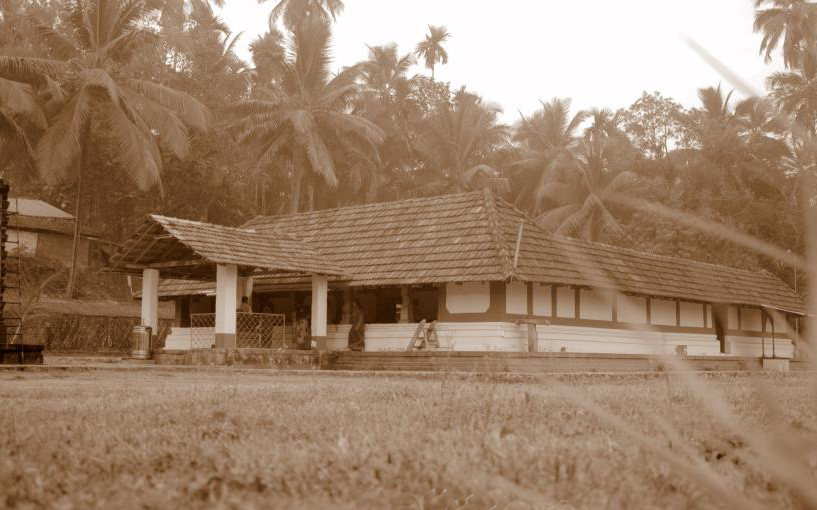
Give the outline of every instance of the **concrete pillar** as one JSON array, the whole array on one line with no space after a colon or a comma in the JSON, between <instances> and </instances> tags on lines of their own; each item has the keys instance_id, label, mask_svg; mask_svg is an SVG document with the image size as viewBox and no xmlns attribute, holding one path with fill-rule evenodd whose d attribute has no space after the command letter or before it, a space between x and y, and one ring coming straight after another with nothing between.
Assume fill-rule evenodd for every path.
<instances>
[{"instance_id":1,"label":"concrete pillar","mask_svg":"<svg viewBox=\"0 0 817 510\"><path fill-rule=\"evenodd\" d=\"M158 333L158 299L159 271L155 269L144 269L142 276L141 324L143 326L151 327L151 335L155 337Z\"/></svg>"},{"instance_id":2,"label":"concrete pillar","mask_svg":"<svg viewBox=\"0 0 817 510\"><path fill-rule=\"evenodd\" d=\"M236 318L238 283L237 267L233 265L219 265L217 266L216 285L216 310L215 333L215 348L236 348Z\"/></svg>"},{"instance_id":3,"label":"concrete pillar","mask_svg":"<svg viewBox=\"0 0 817 510\"><path fill-rule=\"evenodd\" d=\"M327 310L328 288L328 281L327 277L318 275L312 275L311 313L311 333L313 340L318 342L319 347L323 347L327 333Z\"/></svg>"},{"instance_id":4,"label":"concrete pillar","mask_svg":"<svg viewBox=\"0 0 817 510\"><path fill-rule=\"evenodd\" d=\"M399 323L408 323L413 321L411 310L411 291L410 287L404 286L401 289L401 301L400 314Z\"/></svg>"}]
</instances>

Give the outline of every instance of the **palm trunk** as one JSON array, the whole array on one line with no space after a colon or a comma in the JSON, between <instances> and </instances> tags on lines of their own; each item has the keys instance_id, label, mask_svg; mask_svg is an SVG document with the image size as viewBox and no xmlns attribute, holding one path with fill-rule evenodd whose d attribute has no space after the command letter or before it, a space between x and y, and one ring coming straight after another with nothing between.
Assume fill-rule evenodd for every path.
<instances>
[{"instance_id":1,"label":"palm trunk","mask_svg":"<svg viewBox=\"0 0 817 510\"><path fill-rule=\"evenodd\" d=\"M303 177L303 173L300 168L300 165L293 165L291 190L290 193L290 213L298 213L300 206L301 184Z\"/></svg>"},{"instance_id":2,"label":"palm trunk","mask_svg":"<svg viewBox=\"0 0 817 510\"><path fill-rule=\"evenodd\" d=\"M66 290L66 298L71 299L74 297L75 287L76 283L78 256L81 239L82 206L83 176L85 170L87 154L86 145L88 138L88 128L86 128L80 142L80 155L78 163L77 176L77 188L75 214L75 221L70 270Z\"/></svg>"},{"instance_id":3,"label":"palm trunk","mask_svg":"<svg viewBox=\"0 0 817 510\"><path fill-rule=\"evenodd\" d=\"M315 185L310 182L307 186L309 212L314 211L315 207Z\"/></svg>"}]
</instances>

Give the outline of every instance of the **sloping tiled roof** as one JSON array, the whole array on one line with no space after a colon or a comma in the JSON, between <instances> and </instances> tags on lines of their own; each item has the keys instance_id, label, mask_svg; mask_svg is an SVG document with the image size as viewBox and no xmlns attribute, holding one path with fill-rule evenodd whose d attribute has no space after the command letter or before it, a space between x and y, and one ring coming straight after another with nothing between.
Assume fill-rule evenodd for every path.
<instances>
[{"instance_id":1,"label":"sloping tiled roof","mask_svg":"<svg viewBox=\"0 0 817 510\"><path fill-rule=\"evenodd\" d=\"M623 292L658 297L680 298L695 301L774 307L803 314L806 309L803 300L780 280L766 271L749 271L684 259L649 254L617 247L551 235L529 221L525 221L519 259L514 276L518 280L557 284L566 284L611 289ZM525 216L509 204L499 201L498 208L504 227L505 242L515 247L519 224Z\"/></svg>"},{"instance_id":2,"label":"sloping tiled roof","mask_svg":"<svg viewBox=\"0 0 817 510\"><path fill-rule=\"evenodd\" d=\"M687 260L647 254L630 250L554 236L541 229L508 203L494 198L487 192L471 193L366 205L255 219L245 226L261 232L269 231L294 233L347 271L348 284L353 286L431 284L450 282L514 280L604 288L613 287L623 292L659 297L681 298L696 301L776 307L795 312L805 312L803 300L778 279L763 271L753 272ZM281 285L307 283L303 279L287 276L257 278L255 289L269 290ZM517 240L520 223L524 223L517 259ZM210 287L206 285L186 289L199 293Z\"/></svg>"},{"instance_id":3,"label":"sloping tiled roof","mask_svg":"<svg viewBox=\"0 0 817 510\"><path fill-rule=\"evenodd\" d=\"M496 215L489 214L490 207L482 193L465 194L382 203L255 219L244 226L261 232L278 231L294 233L345 269L354 285L382 285L504 280L508 277L507 263L500 254L501 245L496 242L496 229L488 220Z\"/></svg>"},{"instance_id":4,"label":"sloping tiled roof","mask_svg":"<svg viewBox=\"0 0 817 510\"><path fill-rule=\"evenodd\" d=\"M235 228L150 214L148 221L129 240L125 242L111 259L111 270L133 272L140 266L168 263L168 267L162 269L165 273L186 275L193 274L206 274L215 279L214 264L230 264L238 266L245 274L256 269L275 272L316 274L340 276L343 272L338 265L323 257L310 246L291 234L271 231L259 232L251 229Z\"/></svg>"}]
</instances>

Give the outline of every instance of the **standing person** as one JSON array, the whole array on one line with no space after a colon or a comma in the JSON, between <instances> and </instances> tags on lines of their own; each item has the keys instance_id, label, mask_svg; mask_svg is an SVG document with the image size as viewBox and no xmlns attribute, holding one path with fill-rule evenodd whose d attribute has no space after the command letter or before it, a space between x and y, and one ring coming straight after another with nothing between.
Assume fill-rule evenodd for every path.
<instances>
[{"instance_id":1,"label":"standing person","mask_svg":"<svg viewBox=\"0 0 817 510\"><path fill-rule=\"evenodd\" d=\"M252 313L252 309L250 305L249 304L248 298L247 296L243 296L241 300L241 303L238 308L237 311L241 313Z\"/></svg>"},{"instance_id":2,"label":"standing person","mask_svg":"<svg viewBox=\"0 0 817 510\"><path fill-rule=\"evenodd\" d=\"M348 346L351 351L363 351L365 348L365 320L363 308L359 300L354 298L352 305L351 318L351 326L348 338Z\"/></svg>"},{"instance_id":3,"label":"standing person","mask_svg":"<svg viewBox=\"0 0 817 510\"><path fill-rule=\"evenodd\" d=\"M306 307L301 307L296 316L297 320L295 330L295 348L299 350L307 350L311 348L311 337L309 313Z\"/></svg>"}]
</instances>

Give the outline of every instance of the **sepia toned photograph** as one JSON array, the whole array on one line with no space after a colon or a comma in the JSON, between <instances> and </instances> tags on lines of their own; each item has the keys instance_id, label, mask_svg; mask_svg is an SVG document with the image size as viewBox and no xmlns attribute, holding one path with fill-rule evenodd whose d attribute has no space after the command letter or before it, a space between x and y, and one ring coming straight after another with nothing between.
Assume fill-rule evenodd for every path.
<instances>
[{"instance_id":1,"label":"sepia toned photograph","mask_svg":"<svg viewBox=\"0 0 817 510\"><path fill-rule=\"evenodd\" d=\"M0 510L318 509L342 510L817 509L817 248L817 0L506 0L0 0Z\"/></svg>"}]
</instances>

